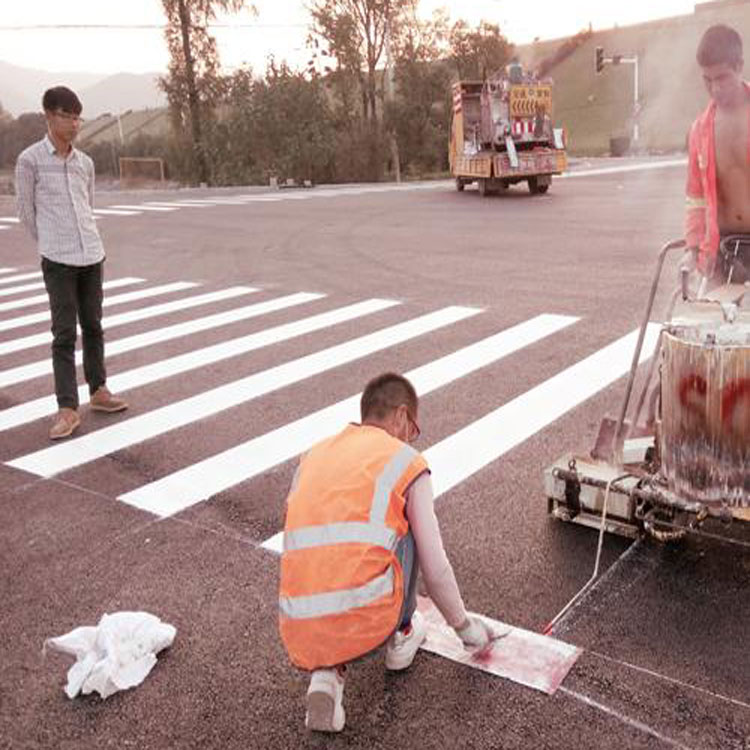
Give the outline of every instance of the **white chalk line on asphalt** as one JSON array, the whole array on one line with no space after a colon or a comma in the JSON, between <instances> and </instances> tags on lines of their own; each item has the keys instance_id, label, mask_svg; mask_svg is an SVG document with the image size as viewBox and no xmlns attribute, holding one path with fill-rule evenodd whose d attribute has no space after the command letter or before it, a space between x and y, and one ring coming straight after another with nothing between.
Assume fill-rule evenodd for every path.
<instances>
[{"instance_id":1,"label":"white chalk line on asphalt","mask_svg":"<svg viewBox=\"0 0 750 750\"><path fill-rule=\"evenodd\" d=\"M197 318L154 329L107 343L107 358L136 350L232 324L323 298L323 294L301 292ZM48 356L45 359L0 371L0 388L9 386L54 372L51 360ZM82 364L83 358L80 349L75 355L75 364Z\"/></svg>"},{"instance_id":2,"label":"white chalk line on asphalt","mask_svg":"<svg viewBox=\"0 0 750 750\"><path fill-rule=\"evenodd\" d=\"M103 308L129 303L140 300L186 290L200 286L195 282L173 282L132 292L128 292L113 296L104 295L103 302ZM0 332L50 320L50 313L47 309L42 311L5 320L0 320ZM48 297L44 294L34 298L29 298L28 304L37 304L48 301ZM105 291L125 284L117 282L105 282L103 286ZM0 311L4 306L0 304ZM145 280L139 279L139 283Z\"/></svg>"},{"instance_id":3,"label":"white chalk line on asphalt","mask_svg":"<svg viewBox=\"0 0 750 750\"><path fill-rule=\"evenodd\" d=\"M560 685L557 691L565 694L587 705L611 716L617 719L621 722L631 727L651 736L668 745L679 750L694 750L683 744L664 735L655 729L612 708L583 694Z\"/></svg>"},{"instance_id":4,"label":"white chalk line on asphalt","mask_svg":"<svg viewBox=\"0 0 750 750\"><path fill-rule=\"evenodd\" d=\"M26 298L0 303L0 312L7 311L49 302L47 293ZM145 279L134 277L127 277L108 281L103 284L103 289L113 289L140 283L144 283ZM5 326L6 321L0 321L0 331L8 329ZM49 316L49 310L46 314ZM14 327L9 325L8 327Z\"/></svg>"},{"instance_id":5,"label":"white chalk line on asphalt","mask_svg":"<svg viewBox=\"0 0 750 750\"><path fill-rule=\"evenodd\" d=\"M714 699L734 705L744 709L750 709L750 703L744 702L738 699L721 694L704 688L637 665L588 649L585 649L587 654L611 663L619 665L638 672L695 692L705 695Z\"/></svg>"},{"instance_id":6,"label":"white chalk line on asphalt","mask_svg":"<svg viewBox=\"0 0 750 750\"><path fill-rule=\"evenodd\" d=\"M4 278L0 278L0 285L5 285L10 283L14 283L28 281L32 279L38 279L42 278L42 271L35 271L9 276L5 276ZM16 269L7 269L7 271L13 271Z\"/></svg>"},{"instance_id":7,"label":"white chalk line on asphalt","mask_svg":"<svg viewBox=\"0 0 750 750\"><path fill-rule=\"evenodd\" d=\"M434 491L437 498L593 395L616 380L628 371L634 350L638 331L633 331L532 389L467 426L423 452L431 468ZM659 326L649 326L647 339L644 344L641 362L650 357L658 337ZM275 552L281 552L283 531L260 544L265 548ZM407 374L421 395L424 391L413 378L413 374ZM297 453L307 450L312 440Z\"/></svg>"},{"instance_id":8,"label":"white chalk line on asphalt","mask_svg":"<svg viewBox=\"0 0 750 750\"><path fill-rule=\"evenodd\" d=\"M123 447L146 439L146 430L152 430L151 437L170 429L168 420L179 426L211 414L242 402L241 389L274 377L295 372L295 368L315 355L309 355L291 363L267 370L162 408L121 422L116 425L53 447L61 449L50 453L42 451L27 457L26 465L42 466L38 461L50 460L48 467L40 469L47 476L86 462L112 451L111 446L117 444ZM130 370L108 378L108 383L113 390L122 392L247 353L387 309L400 304L393 300L371 299L267 329ZM55 412L57 408L55 397L45 397L0 411L0 432ZM82 385L79 389L80 403L88 402L88 388ZM138 438L142 429L144 437Z\"/></svg>"},{"instance_id":9,"label":"white chalk line on asphalt","mask_svg":"<svg viewBox=\"0 0 750 750\"><path fill-rule=\"evenodd\" d=\"M258 292L258 288L237 286L226 289L185 298L178 300L140 308L113 316L104 317L102 324L106 332L115 327L129 323L145 320L175 312L182 312L200 306L229 300L241 296ZM0 356L34 347L51 343L53 335L48 330L40 333L0 342ZM80 335L80 326L77 331Z\"/></svg>"},{"instance_id":10,"label":"white chalk line on asphalt","mask_svg":"<svg viewBox=\"0 0 750 750\"><path fill-rule=\"evenodd\" d=\"M313 443L340 428L342 424L358 419L359 393L330 406L208 458L121 496L120 500L163 517L180 511L304 452ZM529 320L437 359L407 374L420 394L424 395L548 336L576 322L579 318L556 315L540 315Z\"/></svg>"}]
</instances>

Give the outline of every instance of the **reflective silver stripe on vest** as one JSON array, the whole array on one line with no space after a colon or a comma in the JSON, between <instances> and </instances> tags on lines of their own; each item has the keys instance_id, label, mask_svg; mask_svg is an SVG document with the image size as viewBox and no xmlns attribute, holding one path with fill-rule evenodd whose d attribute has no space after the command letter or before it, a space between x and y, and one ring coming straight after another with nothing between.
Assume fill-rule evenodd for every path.
<instances>
[{"instance_id":1,"label":"reflective silver stripe on vest","mask_svg":"<svg viewBox=\"0 0 750 750\"><path fill-rule=\"evenodd\" d=\"M403 473L418 454L416 450L405 444L392 458L377 477L371 506L370 519L371 523L384 525L387 511L389 506L391 493Z\"/></svg>"},{"instance_id":2,"label":"reflective silver stripe on vest","mask_svg":"<svg viewBox=\"0 0 750 750\"><path fill-rule=\"evenodd\" d=\"M686 205L688 210L701 208L705 208L707 205L705 198L698 198L687 196L686 199Z\"/></svg>"},{"instance_id":3,"label":"reflective silver stripe on vest","mask_svg":"<svg viewBox=\"0 0 750 750\"><path fill-rule=\"evenodd\" d=\"M389 551L394 551L398 540L397 534L391 529L384 525L380 526L364 522L342 522L331 524L298 528L284 533L284 551L292 551L311 548L315 547L351 543L367 543L384 548Z\"/></svg>"},{"instance_id":4,"label":"reflective silver stripe on vest","mask_svg":"<svg viewBox=\"0 0 750 750\"><path fill-rule=\"evenodd\" d=\"M362 586L356 588L299 597L279 597L279 608L282 615L291 619L307 619L345 613L350 610L366 606L393 592L394 584L394 574L391 567L384 574Z\"/></svg>"}]
</instances>

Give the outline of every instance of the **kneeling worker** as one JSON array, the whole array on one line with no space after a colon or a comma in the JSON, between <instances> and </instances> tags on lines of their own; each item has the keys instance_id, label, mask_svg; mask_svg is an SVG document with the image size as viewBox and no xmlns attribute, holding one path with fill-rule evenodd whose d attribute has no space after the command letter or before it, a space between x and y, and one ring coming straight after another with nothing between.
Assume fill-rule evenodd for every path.
<instances>
[{"instance_id":1,"label":"kneeling worker","mask_svg":"<svg viewBox=\"0 0 750 750\"><path fill-rule=\"evenodd\" d=\"M342 704L345 665L385 644L385 668L398 671L409 667L426 634L426 624L416 608L416 580L420 566L429 596L468 649L484 649L495 635L479 617L467 615L450 562L446 557L433 504L434 500L428 466L422 455L407 444L419 437L417 393L411 383L401 375L388 372L368 382L361 399L361 424L349 424L342 432L313 446L301 461L288 498L280 581L280 633L292 663L312 673L307 696L306 726L313 730L334 732L343 730L346 716Z\"/></svg>"}]
</instances>

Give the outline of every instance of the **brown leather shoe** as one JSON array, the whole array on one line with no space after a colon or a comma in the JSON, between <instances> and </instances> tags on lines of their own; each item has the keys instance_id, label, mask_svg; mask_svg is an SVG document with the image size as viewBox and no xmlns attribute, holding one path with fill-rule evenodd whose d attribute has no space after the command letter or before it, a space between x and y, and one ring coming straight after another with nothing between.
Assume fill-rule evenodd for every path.
<instances>
[{"instance_id":1,"label":"brown leather shoe","mask_svg":"<svg viewBox=\"0 0 750 750\"><path fill-rule=\"evenodd\" d=\"M75 409L62 407L59 410L54 422L49 432L50 439L55 440L70 436L80 424L80 417Z\"/></svg>"},{"instance_id":2,"label":"brown leather shoe","mask_svg":"<svg viewBox=\"0 0 750 750\"><path fill-rule=\"evenodd\" d=\"M124 400L113 395L105 386L100 386L90 399L90 406L92 410L106 412L110 413L122 411L128 409L128 404Z\"/></svg>"}]
</instances>

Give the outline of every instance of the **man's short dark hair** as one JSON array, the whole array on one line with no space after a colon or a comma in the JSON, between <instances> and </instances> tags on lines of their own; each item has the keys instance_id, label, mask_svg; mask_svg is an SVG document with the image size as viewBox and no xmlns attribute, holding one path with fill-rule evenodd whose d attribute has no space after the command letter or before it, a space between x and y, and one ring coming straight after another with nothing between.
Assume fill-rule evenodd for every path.
<instances>
[{"instance_id":1,"label":"man's short dark hair","mask_svg":"<svg viewBox=\"0 0 750 750\"><path fill-rule=\"evenodd\" d=\"M51 112L60 110L67 113L75 115L80 115L82 111L82 105L77 95L70 89L64 86L56 86L45 91L42 101L43 109Z\"/></svg>"},{"instance_id":2,"label":"man's short dark hair","mask_svg":"<svg viewBox=\"0 0 750 750\"><path fill-rule=\"evenodd\" d=\"M718 24L707 29L702 38L697 49L696 58L701 67L725 64L736 67L743 62L743 45L741 37L735 29L723 24Z\"/></svg>"},{"instance_id":3,"label":"man's short dark hair","mask_svg":"<svg viewBox=\"0 0 750 750\"><path fill-rule=\"evenodd\" d=\"M384 419L390 411L403 404L406 405L412 415L416 415L418 406L418 397L415 389L408 379L398 373L388 372L374 378L367 383L361 398L360 409L362 422L368 419Z\"/></svg>"}]
</instances>

